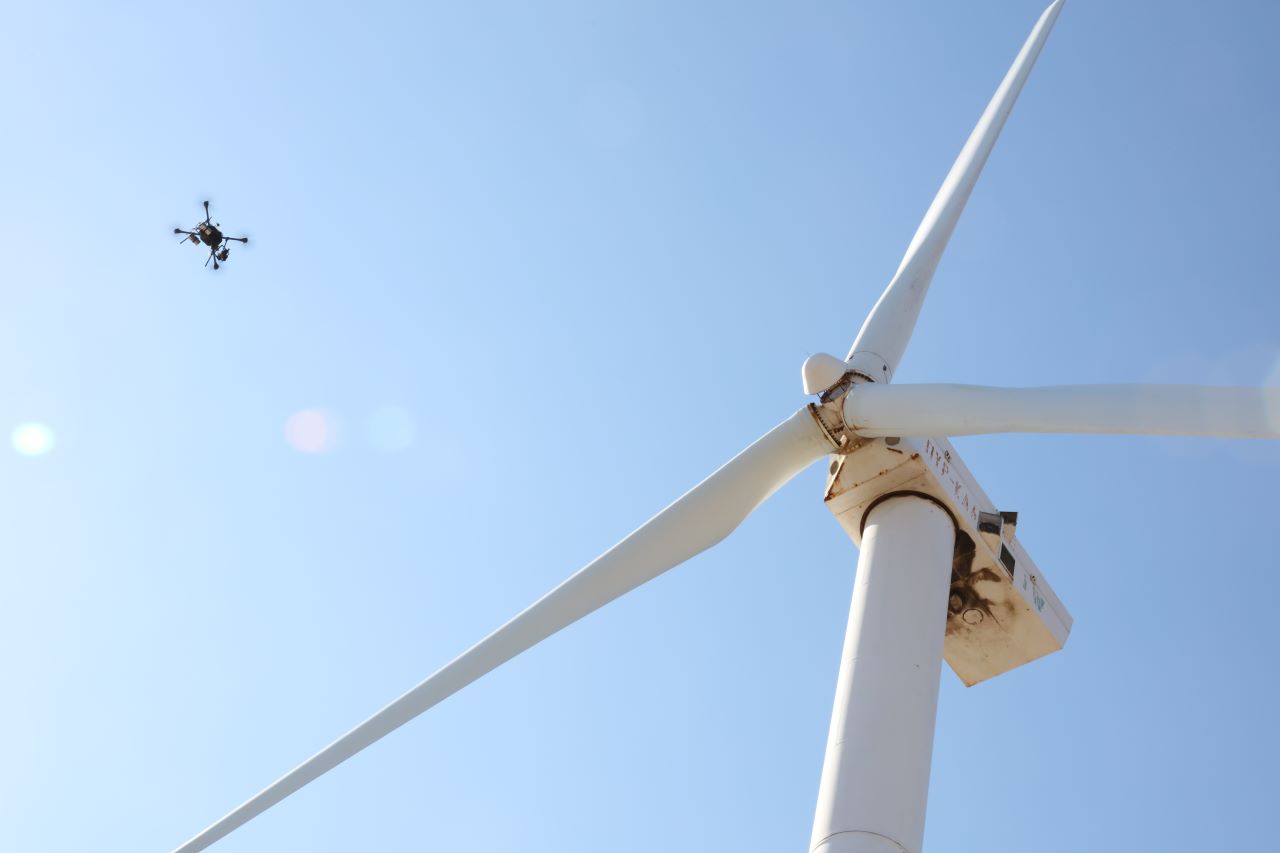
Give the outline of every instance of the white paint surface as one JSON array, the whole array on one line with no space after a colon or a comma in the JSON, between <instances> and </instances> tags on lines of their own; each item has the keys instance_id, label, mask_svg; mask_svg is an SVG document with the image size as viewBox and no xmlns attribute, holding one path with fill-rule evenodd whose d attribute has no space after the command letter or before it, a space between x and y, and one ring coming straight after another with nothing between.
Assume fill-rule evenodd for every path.
<instances>
[{"instance_id":1,"label":"white paint surface","mask_svg":"<svg viewBox=\"0 0 1280 853\"><path fill-rule=\"evenodd\" d=\"M901 495L887 499L870 510L863 536L810 846L811 853L919 853L922 844L943 645L955 528L947 512L930 499Z\"/></svg>"},{"instance_id":2,"label":"white paint surface","mask_svg":"<svg viewBox=\"0 0 1280 853\"><path fill-rule=\"evenodd\" d=\"M742 452L619 543L454 660L178 848L174 853L190 853L203 849L373 743L507 661L593 611L721 541L772 493L832 449L808 410L803 408Z\"/></svg>"},{"instance_id":3,"label":"white paint surface","mask_svg":"<svg viewBox=\"0 0 1280 853\"><path fill-rule=\"evenodd\" d=\"M852 368L878 382L889 382L906 348L937 266L974 187L1008 117L1061 10L1064 0L1056 0L1041 16L975 127L919 226L893 278L865 321L846 359Z\"/></svg>"},{"instance_id":4,"label":"white paint surface","mask_svg":"<svg viewBox=\"0 0 1280 853\"><path fill-rule=\"evenodd\" d=\"M1280 438L1280 388L1239 388L1184 385L1085 385L1027 388L1010 388L934 384L883 386L864 384L854 389L845 400L845 421L860 435L871 437L896 436L948 436L1016 432L1082 433L1209 436L1245 438Z\"/></svg>"}]
</instances>

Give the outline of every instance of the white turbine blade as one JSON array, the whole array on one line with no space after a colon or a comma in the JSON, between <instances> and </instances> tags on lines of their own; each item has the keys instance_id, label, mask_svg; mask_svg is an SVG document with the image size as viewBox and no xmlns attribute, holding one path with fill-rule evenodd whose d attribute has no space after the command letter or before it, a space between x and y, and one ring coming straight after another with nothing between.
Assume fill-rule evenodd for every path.
<instances>
[{"instance_id":1,"label":"white turbine blade","mask_svg":"<svg viewBox=\"0 0 1280 853\"><path fill-rule=\"evenodd\" d=\"M1219 387L1186 385L1091 385L1014 388L932 384L887 386L867 383L855 386L844 402L845 421L857 434L869 437L890 436L949 436L1011 432L1189 435L1246 438L1280 438L1280 388Z\"/></svg>"},{"instance_id":2,"label":"white turbine blade","mask_svg":"<svg viewBox=\"0 0 1280 853\"><path fill-rule=\"evenodd\" d=\"M630 535L483 640L174 851L190 853L206 847L350 757L490 671L582 617L721 541L772 493L833 448L807 407L776 427Z\"/></svg>"},{"instance_id":3,"label":"white turbine blade","mask_svg":"<svg viewBox=\"0 0 1280 853\"><path fill-rule=\"evenodd\" d=\"M975 127L919 226L893 278L865 321L846 359L853 368L879 382L890 380L908 343L932 278L957 222L1012 108L1058 16L1064 0L1057 0L1044 11Z\"/></svg>"}]
</instances>

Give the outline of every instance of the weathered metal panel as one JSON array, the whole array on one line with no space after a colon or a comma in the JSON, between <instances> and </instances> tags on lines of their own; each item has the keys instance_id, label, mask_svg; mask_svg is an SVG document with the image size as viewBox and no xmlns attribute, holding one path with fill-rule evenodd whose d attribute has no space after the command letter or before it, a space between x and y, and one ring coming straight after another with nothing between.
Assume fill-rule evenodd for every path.
<instances>
[{"instance_id":1,"label":"weathered metal panel","mask_svg":"<svg viewBox=\"0 0 1280 853\"><path fill-rule=\"evenodd\" d=\"M913 492L930 496L948 509L957 523L957 534L944 649L947 662L966 685L972 685L1062 648L1071 629L1071 617L1014 534L1010 514L1001 515L947 439L934 438L874 439L835 459L828 481L826 503L854 542L860 544L864 517L874 503L895 492Z\"/></svg>"}]
</instances>

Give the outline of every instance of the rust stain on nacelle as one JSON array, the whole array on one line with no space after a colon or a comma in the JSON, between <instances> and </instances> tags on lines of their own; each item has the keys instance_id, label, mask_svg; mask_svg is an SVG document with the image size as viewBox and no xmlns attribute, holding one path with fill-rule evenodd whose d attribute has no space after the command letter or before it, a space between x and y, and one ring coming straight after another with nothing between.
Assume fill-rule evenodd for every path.
<instances>
[{"instance_id":1,"label":"rust stain on nacelle","mask_svg":"<svg viewBox=\"0 0 1280 853\"><path fill-rule=\"evenodd\" d=\"M901 438L893 446L880 439L870 440L837 456L827 483L826 504L855 543L860 544L866 515L875 504L890 495L913 494L933 500L950 512L957 533L950 584L944 652L947 662L966 685L975 684L1062 648L1070 631L1071 618L1015 536L1016 515L998 512L946 438Z\"/></svg>"}]
</instances>

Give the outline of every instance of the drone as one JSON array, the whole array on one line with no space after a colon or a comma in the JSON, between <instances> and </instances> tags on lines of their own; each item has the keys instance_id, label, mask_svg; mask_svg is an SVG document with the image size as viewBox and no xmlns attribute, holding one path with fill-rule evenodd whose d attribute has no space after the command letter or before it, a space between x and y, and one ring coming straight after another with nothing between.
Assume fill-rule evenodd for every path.
<instances>
[{"instance_id":1,"label":"drone","mask_svg":"<svg viewBox=\"0 0 1280 853\"><path fill-rule=\"evenodd\" d=\"M186 235L181 242L189 241L194 244L204 243L210 250L209 258L205 261L205 267L212 259L214 270L220 269L220 262L225 262L229 255L229 249L227 245L230 241L248 242L247 237L225 237L220 230L220 223L212 223L209 208L209 203L206 199L203 203L206 215L205 221L199 223L191 230L185 230L174 227L174 233Z\"/></svg>"}]
</instances>

